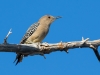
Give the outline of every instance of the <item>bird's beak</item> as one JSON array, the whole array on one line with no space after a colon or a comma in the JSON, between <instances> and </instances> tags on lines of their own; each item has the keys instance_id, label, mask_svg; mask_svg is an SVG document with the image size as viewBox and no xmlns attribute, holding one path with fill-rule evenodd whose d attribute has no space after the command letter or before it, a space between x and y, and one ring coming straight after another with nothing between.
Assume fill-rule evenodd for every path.
<instances>
[{"instance_id":1,"label":"bird's beak","mask_svg":"<svg viewBox=\"0 0 100 75\"><path fill-rule=\"evenodd\" d=\"M63 18L61 16L56 16L55 19Z\"/></svg>"}]
</instances>

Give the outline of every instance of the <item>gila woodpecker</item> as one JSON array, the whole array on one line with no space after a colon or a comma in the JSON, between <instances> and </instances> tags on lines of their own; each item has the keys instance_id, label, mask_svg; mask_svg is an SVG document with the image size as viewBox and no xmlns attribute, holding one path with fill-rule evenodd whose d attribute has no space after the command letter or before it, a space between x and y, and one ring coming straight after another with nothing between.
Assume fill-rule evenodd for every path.
<instances>
[{"instance_id":1,"label":"gila woodpecker","mask_svg":"<svg viewBox=\"0 0 100 75\"><path fill-rule=\"evenodd\" d=\"M59 16L55 17L50 15L46 15L42 17L41 17L37 23L32 24L26 32L26 33L22 39L20 43L21 44L29 44L33 43L42 42L42 41L46 36L48 33L51 23L55 20L62 17ZM16 58L14 62L17 60L16 65L20 62L22 61L23 57L28 55L27 53L26 55L22 53L17 53L17 54Z\"/></svg>"}]
</instances>

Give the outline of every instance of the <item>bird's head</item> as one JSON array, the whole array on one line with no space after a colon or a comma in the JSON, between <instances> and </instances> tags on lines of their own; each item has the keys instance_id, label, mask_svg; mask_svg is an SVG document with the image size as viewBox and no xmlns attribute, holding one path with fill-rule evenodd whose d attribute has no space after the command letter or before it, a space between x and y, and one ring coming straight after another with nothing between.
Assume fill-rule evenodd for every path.
<instances>
[{"instance_id":1,"label":"bird's head","mask_svg":"<svg viewBox=\"0 0 100 75\"><path fill-rule=\"evenodd\" d=\"M42 17L41 17L39 21L40 23L44 23L49 25L55 20L61 18L60 16L55 17L50 15L46 15Z\"/></svg>"}]
</instances>

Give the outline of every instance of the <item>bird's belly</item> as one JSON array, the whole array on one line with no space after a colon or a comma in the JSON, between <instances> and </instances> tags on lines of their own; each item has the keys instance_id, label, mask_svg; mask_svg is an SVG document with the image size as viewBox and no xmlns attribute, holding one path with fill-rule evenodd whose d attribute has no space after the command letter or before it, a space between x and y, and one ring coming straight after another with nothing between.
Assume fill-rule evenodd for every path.
<instances>
[{"instance_id":1,"label":"bird's belly","mask_svg":"<svg viewBox=\"0 0 100 75\"><path fill-rule=\"evenodd\" d=\"M46 37L47 33L43 32L42 33L42 34L37 35L36 39L32 41L35 42L42 42L42 40Z\"/></svg>"},{"instance_id":2,"label":"bird's belly","mask_svg":"<svg viewBox=\"0 0 100 75\"><path fill-rule=\"evenodd\" d=\"M46 36L48 32L49 31L41 31L43 32L35 33L28 38L27 41L35 43L38 42L42 42L42 41Z\"/></svg>"}]
</instances>

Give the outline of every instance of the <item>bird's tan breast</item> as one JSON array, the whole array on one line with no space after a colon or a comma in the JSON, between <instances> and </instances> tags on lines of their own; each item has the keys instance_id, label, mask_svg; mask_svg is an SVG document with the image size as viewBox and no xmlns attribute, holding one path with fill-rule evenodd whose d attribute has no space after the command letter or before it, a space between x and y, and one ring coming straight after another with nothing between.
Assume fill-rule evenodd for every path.
<instances>
[{"instance_id":1,"label":"bird's tan breast","mask_svg":"<svg viewBox=\"0 0 100 75\"><path fill-rule=\"evenodd\" d=\"M34 42L41 42L46 36L49 30L49 26L47 26L39 25L39 27L37 29L27 40Z\"/></svg>"}]
</instances>

